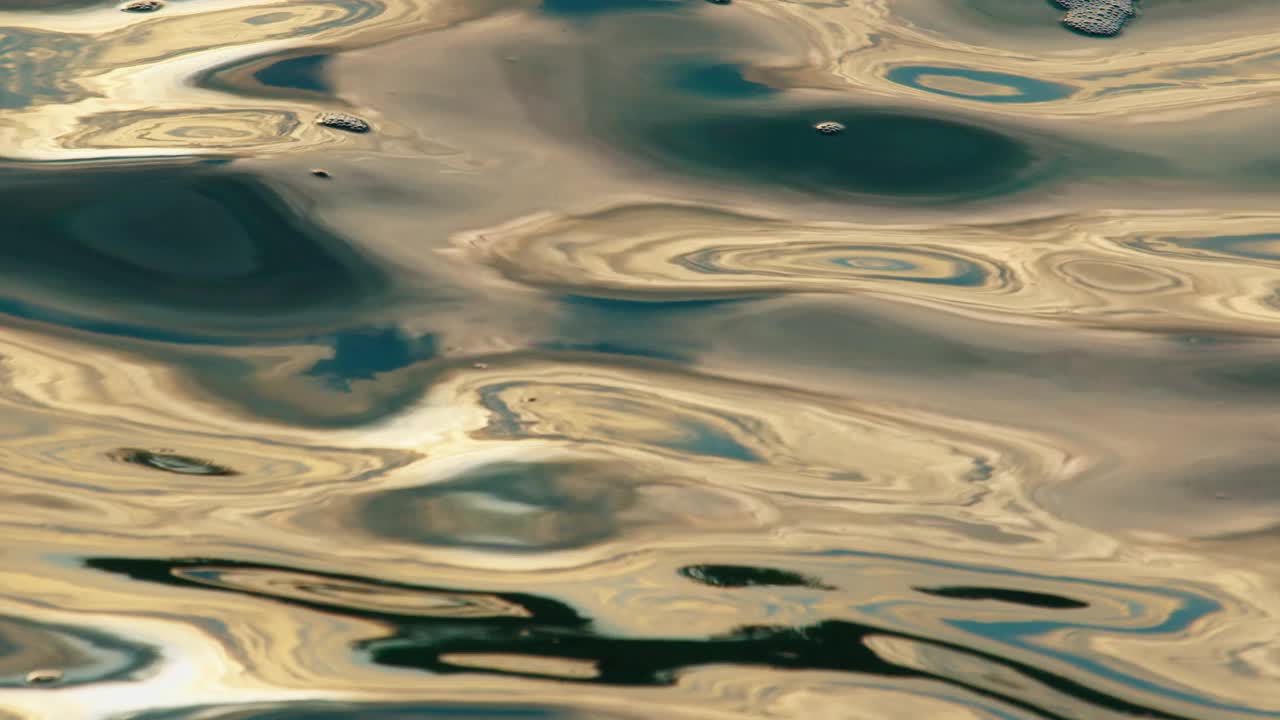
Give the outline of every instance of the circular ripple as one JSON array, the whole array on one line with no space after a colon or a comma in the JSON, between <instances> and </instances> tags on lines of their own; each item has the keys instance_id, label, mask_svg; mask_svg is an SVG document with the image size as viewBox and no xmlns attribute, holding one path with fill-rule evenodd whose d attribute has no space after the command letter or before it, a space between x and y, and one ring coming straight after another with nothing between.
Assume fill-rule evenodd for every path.
<instances>
[{"instance_id":1,"label":"circular ripple","mask_svg":"<svg viewBox=\"0 0 1280 720\"><path fill-rule=\"evenodd\" d=\"M950 285L958 287L981 287L988 284L999 269L981 259L970 259L956 251L918 247L821 243L779 243L771 246L720 246L713 249L674 256L672 263L695 271L710 274L751 274L764 278L782 275L820 279L888 280L915 283Z\"/></svg>"},{"instance_id":2,"label":"circular ripple","mask_svg":"<svg viewBox=\"0 0 1280 720\"><path fill-rule=\"evenodd\" d=\"M885 76L891 82L935 94L990 103L1033 103L1052 102L1069 97L1075 90L1070 86L1058 83L1047 82L1013 74L975 70L964 68L918 65L903 65L891 69Z\"/></svg>"},{"instance_id":3,"label":"circular ripple","mask_svg":"<svg viewBox=\"0 0 1280 720\"><path fill-rule=\"evenodd\" d=\"M1076 259L1055 266L1059 274L1082 287L1119 294L1147 295L1184 287L1186 283L1174 276L1155 270L1128 263L1109 261Z\"/></svg>"}]
</instances>

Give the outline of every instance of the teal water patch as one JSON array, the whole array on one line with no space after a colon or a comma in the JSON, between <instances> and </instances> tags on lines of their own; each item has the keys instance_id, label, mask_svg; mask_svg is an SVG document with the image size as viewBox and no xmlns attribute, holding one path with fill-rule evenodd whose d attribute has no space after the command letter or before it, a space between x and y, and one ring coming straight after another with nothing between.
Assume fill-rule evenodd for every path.
<instances>
[{"instance_id":1,"label":"teal water patch","mask_svg":"<svg viewBox=\"0 0 1280 720\"><path fill-rule=\"evenodd\" d=\"M781 186L823 194L855 193L908 198L929 196L948 200L986 196L1027 187L1044 159L1041 152L1016 137L992 128L949 119L882 110L827 108L724 112L674 119L668 114L633 115L623 121L634 126L621 129L627 140L671 170L744 183ZM837 135L823 135L813 128L818 121L840 122L847 130Z\"/></svg>"},{"instance_id":2,"label":"teal water patch","mask_svg":"<svg viewBox=\"0 0 1280 720\"><path fill-rule=\"evenodd\" d=\"M886 79L897 84L932 93L946 96L991 103L1037 103L1057 101L1069 97L1077 89L1068 85L1043 81L1017 75L996 72L973 70L965 68L911 65L895 67L886 75ZM969 93L925 84L929 78L958 78L989 86L996 86L1012 92Z\"/></svg>"},{"instance_id":3,"label":"teal water patch","mask_svg":"<svg viewBox=\"0 0 1280 720\"><path fill-rule=\"evenodd\" d=\"M563 16L587 16L603 13L616 12L666 10L678 9L686 5L685 0L543 0L542 11L547 14Z\"/></svg>"},{"instance_id":4,"label":"teal water patch","mask_svg":"<svg viewBox=\"0 0 1280 720\"><path fill-rule=\"evenodd\" d=\"M1189 247L1211 250L1226 255L1259 260L1280 261L1280 233L1238 236L1223 236L1200 239L1186 243Z\"/></svg>"},{"instance_id":5,"label":"teal water patch","mask_svg":"<svg viewBox=\"0 0 1280 720\"><path fill-rule=\"evenodd\" d=\"M353 380L375 380L380 374L402 369L437 357L438 351L435 335L429 334L417 337L409 336L398 328L372 328L336 333L332 338L333 355L318 361L304 372L305 375L322 378L333 388L348 393Z\"/></svg>"},{"instance_id":6,"label":"teal water patch","mask_svg":"<svg viewBox=\"0 0 1280 720\"><path fill-rule=\"evenodd\" d=\"M254 73L254 78L266 86L290 89L296 89L328 93L333 91L325 76L326 68L331 56L327 54L314 54L305 56L286 58L275 62Z\"/></svg>"},{"instance_id":7,"label":"teal water patch","mask_svg":"<svg viewBox=\"0 0 1280 720\"><path fill-rule=\"evenodd\" d=\"M742 77L742 67L729 63L689 63L679 65L672 69L673 86L682 91L707 97L724 98L756 98L777 94L777 90L766 85L749 81Z\"/></svg>"}]
</instances>

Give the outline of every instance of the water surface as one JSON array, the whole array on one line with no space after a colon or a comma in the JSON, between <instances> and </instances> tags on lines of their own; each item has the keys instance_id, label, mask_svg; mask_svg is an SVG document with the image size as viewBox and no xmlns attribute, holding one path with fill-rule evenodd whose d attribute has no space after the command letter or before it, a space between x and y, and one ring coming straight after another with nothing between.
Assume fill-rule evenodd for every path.
<instances>
[{"instance_id":1,"label":"water surface","mask_svg":"<svg viewBox=\"0 0 1280 720\"><path fill-rule=\"evenodd\" d=\"M1146 0L1116 38L1069 33L1046 0L885 0L845 3L750 0L172 0L147 13L96 0L25 0L0 9L0 277L0 462L6 559L0 591L0 718L30 720L407 720L411 718L1230 719L1280 717L1277 405L1280 394L1279 28L1265 2ZM317 124L322 113L348 113L369 123L363 134Z\"/></svg>"}]
</instances>

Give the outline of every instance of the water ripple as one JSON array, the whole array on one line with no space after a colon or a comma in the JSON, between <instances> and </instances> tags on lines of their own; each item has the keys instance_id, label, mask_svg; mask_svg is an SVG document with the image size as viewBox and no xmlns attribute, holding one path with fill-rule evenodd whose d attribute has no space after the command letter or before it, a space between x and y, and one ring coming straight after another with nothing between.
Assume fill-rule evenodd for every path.
<instances>
[{"instance_id":1,"label":"water ripple","mask_svg":"<svg viewBox=\"0 0 1280 720\"><path fill-rule=\"evenodd\" d=\"M859 293L1012 323L1049 322L1126 329L1194 328L1203 331L1231 331L1247 320L1253 333L1275 334L1280 322L1272 302L1278 286L1271 269L1262 265L1280 217L1269 214L1203 215L1192 213L1106 212L1001 223L926 225L882 225L836 222L806 223L699 206L649 204L620 206L574 215L539 214L497 228L461 234L457 244L513 281L582 296L657 302L788 293ZM1208 238L1194 236L1197 227L1256 229L1256 234Z\"/></svg>"}]
</instances>

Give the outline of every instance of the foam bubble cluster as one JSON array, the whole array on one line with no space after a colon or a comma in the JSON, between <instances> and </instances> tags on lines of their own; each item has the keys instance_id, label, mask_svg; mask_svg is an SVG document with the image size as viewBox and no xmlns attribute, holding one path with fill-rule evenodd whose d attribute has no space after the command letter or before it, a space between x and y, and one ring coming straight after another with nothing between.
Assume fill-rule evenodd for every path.
<instances>
[{"instance_id":1,"label":"foam bubble cluster","mask_svg":"<svg viewBox=\"0 0 1280 720\"><path fill-rule=\"evenodd\" d=\"M1127 20L1135 14L1134 0L1054 0L1055 3L1067 11L1063 19L1064 24L1073 29L1090 35L1113 36L1119 33Z\"/></svg>"},{"instance_id":2,"label":"foam bubble cluster","mask_svg":"<svg viewBox=\"0 0 1280 720\"><path fill-rule=\"evenodd\" d=\"M371 129L369 123L361 118L350 114L341 112L324 112L315 121L320 125L355 133L368 133Z\"/></svg>"}]
</instances>

